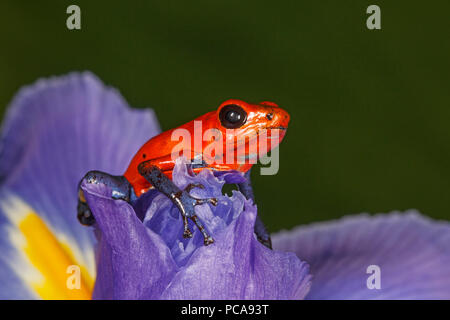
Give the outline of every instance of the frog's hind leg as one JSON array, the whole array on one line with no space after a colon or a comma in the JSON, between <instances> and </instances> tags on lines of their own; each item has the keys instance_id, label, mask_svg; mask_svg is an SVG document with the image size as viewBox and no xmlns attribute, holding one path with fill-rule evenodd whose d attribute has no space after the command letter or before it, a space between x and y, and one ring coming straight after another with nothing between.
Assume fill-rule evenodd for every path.
<instances>
[{"instance_id":1,"label":"frog's hind leg","mask_svg":"<svg viewBox=\"0 0 450 320\"><path fill-rule=\"evenodd\" d=\"M272 244L270 235L261 219L259 215L257 215L254 227L254 233L256 234L258 241L270 249L272 249ZM248 199L252 199L255 204L255 199L251 183L250 176L251 169L245 173L246 182L238 184L239 191Z\"/></svg>"},{"instance_id":2,"label":"frog's hind leg","mask_svg":"<svg viewBox=\"0 0 450 320\"><path fill-rule=\"evenodd\" d=\"M171 179L156 165L152 164L152 160L148 160L139 164L138 169L139 173L159 191L165 195L178 207L183 219L184 232L183 234L184 238L191 238L193 235L188 225L188 219L190 219L198 228L202 234L204 239L204 244L207 245L211 244L215 241L209 234L203 224L197 216L194 207L201 204L210 203L215 206L217 205L217 198L209 198L201 199L190 196L189 192L193 188L198 187L202 188L204 185L192 184L188 185L183 191L175 185Z\"/></svg>"},{"instance_id":3,"label":"frog's hind leg","mask_svg":"<svg viewBox=\"0 0 450 320\"><path fill-rule=\"evenodd\" d=\"M102 184L108 186L112 191L112 198L124 200L128 202L130 201L131 193L131 186L129 182L122 176L115 176L99 171L89 171L83 178L80 182L78 186L78 195L77 216L80 223L87 226L91 226L95 223L95 219L85 199L83 190L81 188L81 183L98 184Z\"/></svg>"}]
</instances>

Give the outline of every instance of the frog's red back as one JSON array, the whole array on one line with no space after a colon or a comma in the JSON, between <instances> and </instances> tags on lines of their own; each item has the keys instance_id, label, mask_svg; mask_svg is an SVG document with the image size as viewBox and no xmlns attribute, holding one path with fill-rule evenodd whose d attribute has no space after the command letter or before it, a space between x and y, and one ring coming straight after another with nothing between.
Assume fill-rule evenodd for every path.
<instances>
[{"instance_id":1,"label":"frog's red back","mask_svg":"<svg viewBox=\"0 0 450 320\"><path fill-rule=\"evenodd\" d=\"M220 171L237 170L243 172L248 171L254 163L250 160L255 158L263 132L266 136L267 150L271 150L280 143L284 136L290 119L289 114L272 102L262 102L258 104L250 104L240 100L230 99L221 104L217 110L209 112L179 127L164 132L148 140L139 150L131 161L129 166L124 175L131 184L138 197L152 187L150 183L138 173L138 164L149 160L171 178L176 158L182 154L189 161L195 160L196 165L194 171L199 171L205 168Z\"/></svg>"}]
</instances>

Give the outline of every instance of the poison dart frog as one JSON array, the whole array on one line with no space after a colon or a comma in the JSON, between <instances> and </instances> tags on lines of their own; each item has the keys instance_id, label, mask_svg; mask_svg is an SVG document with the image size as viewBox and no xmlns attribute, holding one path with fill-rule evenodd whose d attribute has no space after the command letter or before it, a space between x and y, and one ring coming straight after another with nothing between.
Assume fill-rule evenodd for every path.
<instances>
[{"instance_id":1,"label":"poison dart frog","mask_svg":"<svg viewBox=\"0 0 450 320\"><path fill-rule=\"evenodd\" d=\"M201 124L202 143L189 143L187 150L183 155L191 164L191 169L195 174L204 169L210 169L217 175L238 170L241 174L243 182L237 183L238 188L246 198L255 201L250 179L250 171L255 162L249 161L237 161L235 154L240 141L244 141L244 157L248 159L255 156L251 143L258 143L260 139L255 139L262 132L277 132L277 141L268 140L271 146L267 146L267 151L272 149L284 138L290 118L289 114L275 103L266 101L256 104L252 104L236 99L231 99L224 102L215 110L207 113L177 128L166 131L148 140L133 157L125 173L121 176L115 176L99 171L89 171L78 184L78 202L77 211L78 220L84 225L91 225L95 224L95 219L86 201L81 186L82 182L97 184L104 184L112 189L112 198L126 201L132 203L150 190L156 190L164 194L178 207L183 219L184 230L183 237L188 238L193 237L188 225L189 218L201 232L204 238L204 244L208 245L214 242L206 228L195 213L195 206L207 203L217 206L217 198L198 199L190 195L192 188L204 186L191 184L182 190L172 182L172 171L175 165L174 150L180 141L173 141L172 136L175 130L180 129L184 130L195 135L196 125ZM213 140L217 142L217 136L223 139L223 148L217 148L212 160L206 161L203 156L211 144L204 142L203 134L209 129L216 134ZM271 239L261 220L258 216L255 223L254 231L259 241L271 249ZM216 151L222 152L222 158ZM226 156L234 152L231 157Z\"/></svg>"}]
</instances>

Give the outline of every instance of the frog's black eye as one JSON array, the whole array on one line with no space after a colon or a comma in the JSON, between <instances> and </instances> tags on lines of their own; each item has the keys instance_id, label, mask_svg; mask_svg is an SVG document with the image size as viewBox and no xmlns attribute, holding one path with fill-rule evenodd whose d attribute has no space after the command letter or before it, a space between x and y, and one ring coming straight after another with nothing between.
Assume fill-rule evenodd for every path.
<instances>
[{"instance_id":1,"label":"frog's black eye","mask_svg":"<svg viewBox=\"0 0 450 320\"><path fill-rule=\"evenodd\" d=\"M246 122L247 118L247 114L243 108L235 104L230 104L225 106L220 110L219 117L220 120L222 125L226 128L232 129L237 128L241 126Z\"/></svg>"}]
</instances>

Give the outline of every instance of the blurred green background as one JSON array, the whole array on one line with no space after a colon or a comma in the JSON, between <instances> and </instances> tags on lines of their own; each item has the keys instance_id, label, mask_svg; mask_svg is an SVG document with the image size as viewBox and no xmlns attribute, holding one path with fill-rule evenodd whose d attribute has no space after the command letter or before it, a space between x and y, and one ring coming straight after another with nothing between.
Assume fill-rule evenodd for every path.
<instances>
[{"instance_id":1,"label":"blurred green background","mask_svg":"<svg viewBox=\"0 0 450 320\"><path fill-rule=\"evenodd\" d=\"M274 176L260 176L258 170L252 174L261 215L271 231L309 222L336 218L348 214L363 212L375 213L415 208L432 217L450 220L450 17L450 4L448 0L424 2L412 1L271 1L137 1L108 2L104 1L2 1L0 5L0 98L1 114L18 88L41 77L77 70L92 70L107 84L117 87L132 107L154 107L163 129L169 129L215 108L225 99L238 98L254 102L271 100L288 110L292 118L287 136L280 148L280 172ZM82 30L72 32L66 28L66 7L74 3L81 7ZM371 3L381 6L382 30L368 30L366 9Z\"/></svg>"}]
</instances>

